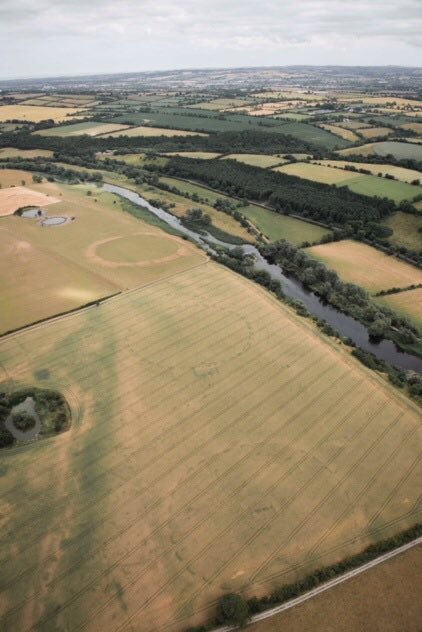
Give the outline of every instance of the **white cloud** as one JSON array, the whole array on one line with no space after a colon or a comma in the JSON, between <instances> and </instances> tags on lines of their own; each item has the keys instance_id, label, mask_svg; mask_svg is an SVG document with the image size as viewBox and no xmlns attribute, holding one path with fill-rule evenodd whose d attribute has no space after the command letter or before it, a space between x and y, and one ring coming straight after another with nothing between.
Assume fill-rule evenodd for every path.
<instances>
[{"instance_id":1,"label":"white cloud","mask_svg":"<svg viewBox=\"0 0 422 632\"><path fill-rule=\"evenodd\" d=\"M414 65L420 65L422 14L420 0L357 0L347 3L337 0L298 0L291 2L278 0L119 0L0 0L0 72L5 68L4 54L10 49L19 52L30 46L43 58L47 40L61 38L64 46L76 51L79 44L86 52L91 44L94 58L100 58L101 50L106 61L114 47L112 37L119 37L119 55L122 70L129 67L134 70L133 57L137 42L139 51L147 52L146 43L158 45L163 53L177 50L177 58L168 58L167 66L173 67L177 60L186 60L185 65L196 66L214 55L217 50L220 58L225 50L228 66L233 54L243 53L251 58L253 51L268 64L279 63L284 54L291 50L290 63L296 63L297 52L302 51L299 63L314 63L316 53L340 52L344 59L350 50L350 64L362 62L359 56L359 49L374 50L374 59L382 48L386 53L385 63L403 63L396 54L405 54L409 61L414 50ZM161 67L165 67L160 59L155 59ZM150 68L156 67L152 58ZM334 57L331 63L338 63Z\"/></svg>"}]
</instances>

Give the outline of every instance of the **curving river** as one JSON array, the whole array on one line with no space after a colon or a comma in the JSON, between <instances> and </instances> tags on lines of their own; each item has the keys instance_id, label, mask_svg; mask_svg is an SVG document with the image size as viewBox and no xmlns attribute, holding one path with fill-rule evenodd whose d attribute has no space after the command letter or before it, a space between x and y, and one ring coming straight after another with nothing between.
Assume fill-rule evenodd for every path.
<instances>
[{"instance_id":1,"label":"curving river","mask_svg":"<svg viewBox=\"0 0 422 632\"><path fill-rule=\"evenodd\" d=\"M377 357L402 370L411 370L422 373L422 359L407 353L400 351L392 341L384 339L379 342L373 342L370 338L366 327L358 321L351 317L344 314L335 308L325 303L315 294L307 289L298 281L290 277L285 276L279 266L270 264L260 253L254 245L246 245L240 246L245 253L254 255L256 269L265 270L274 278L282 283L283 291L287 296L302 301L310 313L324 320L335 329L344 337L349 337L358 347L371 352ZM178 218L160 208L155 207L135 192L125 188L109 184L104 184L103 189L127 199L133 203L146 209L177 230L194 240L203 248L209 252L213 252L211 243L218 244L230 249L236 246L219 240L208 234L204 236L184 226Z\"/></svg>"}]
</instances>

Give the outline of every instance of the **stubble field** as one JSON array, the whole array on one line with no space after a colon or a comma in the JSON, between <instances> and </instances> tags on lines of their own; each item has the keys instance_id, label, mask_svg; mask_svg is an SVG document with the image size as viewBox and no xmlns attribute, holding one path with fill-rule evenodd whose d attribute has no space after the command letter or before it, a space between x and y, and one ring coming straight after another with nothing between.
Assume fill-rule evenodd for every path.
<instances>
[{"instance_id":1,"label":"stubble field","mask_svg":"<svg viewBox=\"0 0 422 632\"><path fill-rule=\"evenodd\" d=\"M2 578L0 605L3 630L112 630L177 631L205 619L222 593L238 590L246 595L261 594L362 548L373 539L386 537L414 523L420 514L419 417L416 407L339 348L319 336L308 322L298 318L261 288L210 262L94 307L0 340L0 366L6 379L60 389L72 406L73 422L70 432L20 449L3 451L0 483L3 535L0 547Z\"/></svg>"},{"instance_id":2,"label":"stubble field","mask_svg":"<svg viewBox=\"0 0 422 632\"><path fill-rule=\"evenodd\" d=\"M398 287L407 287L413 284L422 283L422 271L411 265L387 255L368 245L350 240L343 240L308 248L306 252L338 273L345 281L357 284L372 292Z\"/></svg>"}]
</instances>

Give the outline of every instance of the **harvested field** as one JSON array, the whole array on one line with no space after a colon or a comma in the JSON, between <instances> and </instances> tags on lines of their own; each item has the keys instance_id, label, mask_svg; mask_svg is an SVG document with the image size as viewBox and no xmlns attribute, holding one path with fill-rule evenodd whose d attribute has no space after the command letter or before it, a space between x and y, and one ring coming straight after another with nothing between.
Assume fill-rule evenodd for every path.
<instances>
[{"instance_id":1,"label":"harvested field","mask_svg":"<svg viewBox=\"0 0 422 632\"><path fill-rule=\"evenodd\" d=\"M25 186L17 186L4 189L0 189L0 217L11 215L18 209L28 206L38 206L42 207L59 202L59 199L50 195L34 190Z\"/></svg>"},{"instance_id":2,"label":"harvested field","mask_svg":"<svg viewBox=\"0 0 422 632\"><path fill-rule=\"evenodd\" d=\"M257 167L264 168L268 168L284 162L283 157L273 155L251 154L232 154L228 155L225 155L223 160L232 159L245 164Z\"/></svg>"},{"instance_id":3,"label":"harvested field","mask_svg":"<svg viewBox=\"0 0 422 632\"><path fill-rule=\"evenodd\" d=\"M49 150L37 149L32 149L25 150L9 147L0 149L0 160L18 157L21 158L30 159L38 157L51 157L53 154L53 152Z\"/></svg>"},{"instance_id":4,"label":"harvested field","mask_svg":"<svg viewBox=\"0 0 422 632\"><path fill-rule=\"evenodd\" d=\"M422 123L406 123L406 124L399 125L402 129L409 130L413 131L419 134L422 134Z\"/></svg>"},{"instance_id":5,"label":"harvested field","mask_svg":"<svg viewBox=\"0 0 422 632\"><path fill-rule=\"evenodd\" d=\"M129 129L128 125L93 122L85 122L83 123L79 123L57 127L55 128L40 130L34 133L34 135L47 136L58 136L62 137L84 135L94 136L103 135L124 130Z\"/></svg>"},{"instance_id":6,"label":"harvested field","mask_svg":"<svg viewBox=\"0 0 422 632\"><path fill-rule=\"evenodd\" d=\"M96 190L93 195L87 196L88 186L59 185L55 183L36 185L40 195L48 193L58 201L54 206L54 215L76 218L61 228L51 229L43 228L36 219L26 219L14 216L3 217L0 222L0 246L0 264L2 286L8 290L3 293L0 314L0 331L3 332L67 310L125 289L138 287L173 273L193 267L206 260L206 256L188 242L171 236L121 211L120 200L113 195Z\"/></svg>"},{"instance_id":7,"label":"harvested field","mask_svg":"<svg viewBox=\"0 0 422 632\"><path fill-rule=\"evenodd\" d=\"M337 160L317 160L318 164L340 168L343 168L347 166L352 166L358 169L364 169L371 172L371 174L378 176L379 172L384 176L387 174L392 176L398 180L409 183L420 178L422 184L422 177L421 173L415 170L404 168L386 164L359 163Z\"/></svg>"},{"instance_id":8,"label":"harvested field","mask_svg":"<svg viewBox=\"0 0 422 632\"><path fill-rule=\"evenodd\" d=\"M168 156L179 156L188 158L209 159L213 159L219 157L221 154L213 152L189 151L184 152L169 152L165 154Z\"/></svg>"},{"instance_id":9,"label":"harvested field","mask_svg":"<svg viewBox=\"0 0 422 632\"><path fill-rule=\"evenodd\" d=\"M290 610L250 627L251 632L368 632L420 632L420 622L422 618L422 607L419 592L420 577L422 573L422 547L419 546L379 565L356 577Z\"/></svg>"},{"instance_id":10,"label":"harvested field","mask_svg":"<svg viewBox=\"0 0 422 632\"><path fill-rule=\"evenodd\" d=\"M319 165L311 163L302 163L298 162L285 165L275 168L274 171L307 179L328 184L347 184L347 180L356 180L357 174L343 170Z\"/></svg>"},{"instance_id":11,"label":"harvested field","mask_svg":"<svg viewBox=\"0 0 422 632\"><path fill-rule=\"evenodd\" d=\"M244 215L267 237L272 241L281 239L285 239L296 245L300 245L305 241L312 243L320 240L324 235L331 234L330 230L312 224L295 218L277 213L255 205L249 205L237 209Z\"/></svg>"},{"instance_id":12,"label":"harvested field","mask_svg":"<svg viewBox=\"0 0 422 632\"><path fill-rule=\"evenodd\" d=\"M337 242L315 246L306 251L316 259L321 261L339 274L341 278L348 282L354 283L363 287L372 292L398 287L406 287L410 285L422 283L422 271L411 265L400 261L377 250L371 246L350 240L344 240Z\"/></svg>"},{"instance_id":13,"label":"harvested field","mask_svg":"<svg viewBox=\"0 0 422 632\"><path fill-rule=\"evenodd\" d=\"M381 137L390 135L395 132L391 128L383 127L368 127L370 128L364 127L366 128L361 128L357 130L359 134L365 138L369 139Z\"/></svg>"},{"instance_id":14,"label":"harvested field","mask_svg":"<svg viewBox=\"0 0 422 632\"><path fill-rule=\"evenodd\" d=\"M15 105L5 105L0 107L0 121L17 120L36 122L44 121L50 119L56 122L61 122L66 119L81 118L81 116L75 116L81 113L81 108L65 108L57 107L37 106Z\"/></svg>"},{"instance_id":15,"label":"harvested field","mask_svg":"<svg viewBox=\"0 0 422 632\"><path fill-rule=\"evenodd\" d=\"M352 131L346 128L341 127L336 125L326 124L322 124L319 126L346 140L353 142L359 141L359 137Z\"/></svg>"},{"instance_id":16,"label":"harvested field","mask_svg":"<svg viewBox=\"0 0 422 632\"><path fill-rule=\"evenodd\" d=\"M384 538L414 523L420 514L418 500L420 489L420 419L417 407L340 348L319 336L312 324L299 318L259 287L211 262L86 310L0 340L0 363L12 380L60 389L72 406L73 424L67 433L6 454L7 471L0 479L3 507L1 624L5 630L68 630L131 629L180 631L212 614L215 601L223 592L240 591L247 595L268 593L272 588L357 551L376 538Z\"/></svg>"},{"instance_id":17,"label":"harvested field","mask_svg":"<svg viewBox=\"0 0 422 632\"><path fill-rule=\"evenodd\" d=\"M130 137L139 136L166 136L170 137L179 136L208 136L204 133L183 130L162 128L158 127L138 126L139 127L134 127L117 132L107 134L107 136L114 137L126 136Z\"/></svg>"},{"instance_id":18,"label":"harvested field","mask_svg":"<svg viewBox=\"0 0 422 632\"><path fill-rule=\"evenodd\" d=\"M381 297L377 297L377 302L385 305L400 314L407 317L417 325L422 328L422 288L411 290L409 290Z\"/></svg>"}]
</instances>

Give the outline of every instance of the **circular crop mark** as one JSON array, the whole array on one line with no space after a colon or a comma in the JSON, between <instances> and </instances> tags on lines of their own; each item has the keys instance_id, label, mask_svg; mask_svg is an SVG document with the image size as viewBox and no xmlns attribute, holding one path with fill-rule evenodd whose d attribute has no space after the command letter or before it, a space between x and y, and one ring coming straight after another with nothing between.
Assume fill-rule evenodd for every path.
<instances>
[{"instance_id":1,"label":"circular crop mark","mask_svg":"<svg viewBox=\"0 0 422 632\"><path fill-rule=\"evenodd\" d=\"M166 263L187 255L189 251L187 246L175 237L148 232L143 232L128 236L117 236L95 242L88 247L85 254L90 260L102 266L111 268L124 267L146 267Z\"/></svg>"},{"instance_id":2,"label":"circular crop mark","mask_svg":"<svg viewBox=\"0 0 422 632\"><path fill-rule=\"evenodd\" d=\"M15 389L11 383L2 383L0 387L0 448L8 447L18 444L23 444L60 433L69 429L71 421L70 409L63 395L54 390L32 387Z\"/></svg>"}]
</instances>

